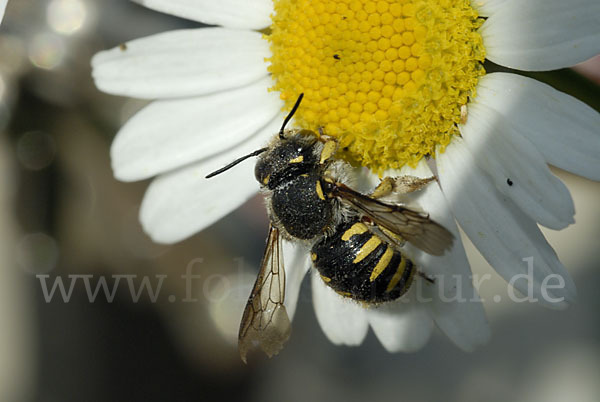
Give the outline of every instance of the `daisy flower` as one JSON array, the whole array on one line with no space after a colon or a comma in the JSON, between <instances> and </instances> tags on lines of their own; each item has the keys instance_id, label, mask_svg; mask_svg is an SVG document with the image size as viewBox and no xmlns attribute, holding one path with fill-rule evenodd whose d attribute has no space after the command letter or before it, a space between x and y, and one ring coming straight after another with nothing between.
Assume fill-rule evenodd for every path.
<instances>
[{"instance_id":1,"label":"daisy flower","mask_svg":"<svg viewBox=\"0 0 600 402\"><path fill-rule=\"evenodd\" d=\"M369 310L338 295L312 274L312 289L317 318L328 338L336 344L360 345L370 326L388 351L416 350L427 341L434 323L460 347L469 351L490 336L483 311L471 281L470 271L455 220L487 260L507 282L519 274L529 275L530 280L513 281L514 288L548 306L562 308L575 298L575 286L537 225L559 230L574 222L574 206L567 187L549 170L548 163L593 180L600 180L600 115L585 104L540 82L513 73L486 73L482 64L485 59L516 70L539 71L569 67L600 53L600 3L596 0L364 0L137 0L146 7L217 27L174 31L135 40L96 55L91 63L97 87L108 93L155 100L129 120L116 136L110 153L116 178L127 182L154 177L141 206L140 219L146 231L156 242L175 243L209 226L253 196L258 189L249 162L207 182L204 175L264 145L279 128L284 114L302 92L306 98L295 116L295 125L316 131L319 127L339 141L343 158L380 175L410 174L422 177L436 175L439 180L413 196L414 202L456 235L455 247L440 258L408 249L424 274L457 280L436 281L429 291L437 294L430 303L390 303ZM310 266L304 252L286 244L287 310L293 316L300 283ZM547 286L550 275L559 278L560 286ZM433 156L428 165L424 156Z\"/></svg>"}]
</instances>

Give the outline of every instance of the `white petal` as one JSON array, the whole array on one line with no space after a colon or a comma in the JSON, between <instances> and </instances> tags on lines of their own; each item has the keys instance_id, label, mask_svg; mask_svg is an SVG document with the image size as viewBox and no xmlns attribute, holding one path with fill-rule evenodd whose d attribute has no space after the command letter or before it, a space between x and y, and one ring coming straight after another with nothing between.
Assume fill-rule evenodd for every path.
<instances>
[{"instance_id":1,"label":"white petal","mask_svg":"<svg viewBox=\"0 0 600 402\"><path fill-rule=\"evenodd\" d=\"M435 320L437 326L461 349L471 351L489 340L490 330L485 316L485 312L478 294L472 283L473 278L456 223L447 202L438 185L435 181L419 191L402 196L402 201L411 206L419 208L429 214L431 218L452 232L456 238L452 249L442 256L434 256L423 252L408 244L402 250L415 262L419 270L435 280L434 285L417 278L413 286L416 290L416 301L422 303L428 310L429 315ZM424 159L413 169L406 166L400 170L387 170L383 176L410 175L425 178L434 176ZM362 180L371 182L367 187L372 188L378 181L368 180L376 175L371 175ZM403 296L403 300L411 294Z\"/></svg>"},{"instance_id":2,"label":"white petal","mask_svg":"<svg viewBox=\"0 0 600 402\"><path fill-rule=\"evenodd\" d=\"M478 346L485 344L490 339L490 330L482 303L472 282L473 277L460 235L451 210L438 184L435 181L422 190L413 194L413 201L429 214L431 218L452 232L455 237L452 249L442 256L434 256L417 250L409 245L406 248L421 271L435 280L434 285L422 280L414 283L418 288L417 298L422 297L422 301L435 321L437 326L460 348L467 351L472 351ZM434 176L423 159L415 169L403 168L401 173L424 178Z\"/></svg>"},{"instance_id":3,"label":"white petal","mask_svg":"<svg viewBox=\"0 0 600 402\"><path fill-rule=\"evenodd\" d=\"M172 15L213 25L220 25L231 28L261 29L270 25L270 15L273 11L272 0L132 0L149 8Z\"/></svg>"},{"instance_id":4,"label":"white petal","mask_svg":"<svg viewBox=\"0 0 600 402\"><path fill-rule=\"evenodd\" d=\"M375 334L387 351L392 352L413 352L422 348L428 341L431 335L433 327L433 321L427 312L426 308L413 300L405 302L401 299L396 301L383 304L376 307L371 307L366 310L367 319ZM409 296L407 293L403 298Z\"/></svg>"},{"instance_id":5,"label":"white petal","mask_svg":"<svg viewBox=\"0 0 600 402\"><path fill-rule=\"evenodd\" d=\"M508 73L493 73L485 76L479 81L475 103L482 103L503 114L519 132L532 142L548 163L593 180L600 181L600 114L584 103L545 84L530 78Z\"/></svg>"},{"instance_id":6,"label":"white petal","mask_svg":"<svg viewBox=\"0 0 600 402\"><path fill-rule=\"evenodd\" d=\"M530 217L544 226L554 229L561 229L574 222L574 205L568 189L550 170L543 157L531 142L515 131L509 119L485 105L475 102L470 105L466 124L459 127L465 143L474 157L476 162L490 177L499 192L511 199Z\"/></svg>"},{"instance_id":7,"label":"white petal","mask_svg":"<svg viewBox=\"0 0 600 402\"><path fill-rule=\"evenodd\" d=\"M476 9L480 16L489 16L496 12L499 8L503 6L503 4L508 0L471 0L471 6Z\"/></svg>"},{"instance_id":8,"label":"white petal","mask_svg":"<svg viewBox=\"0 0 600 402\"><path fill-rule=\"evenodd\" d=\"M160 101L156 101L141 110L126 123L117 135L112 145L111 152L112 163L115 176L120 180L131 181L147 178L210 156L232 147L262 128L278 114L282 104L276 93L267 91L271 82L269 77L245 87L200 97Z\"/></svg>"},{"instance_id":9,"label":"white petal","mask_svg":"<svg viewBox=\"0 0 600 402\"><path fill-rule=\"evenodd\" d=\"M455 265L448 265L453 273L449 272L441 276L435 277L444 279L432 285L421 280L423 301L432 300L425 304L431 316L440 330L445 333L452 342L464 351L470 352L487 343L492 335L479 294L474 289L470 272L468 276L461 272L466 265L460 266L456 264L465 258L464 248L461 252L454 253L446 258L446 263ZM448 284L454 284L449 288Z\"/></svg>"},{"instance_id":10,"label":"white petal","mask_svg":"<svg viewBox=\"0 0 600 402\"><path fill-rule=\"evenodd\" d=\"M270 124L246 141L234 148L190 166L158 177L150 185L143 200L140 212L140 219L145 230L154 241L161 243L174 243L182 240L205 228L237 208L256 193L259 187L253 176L253 162L248 161L220 175L210 179L205 179L206 175L236 159L265 145L282 123L278 115Z\"/></svg>"},{"instance_id":11,"label":"white petal","mask_svg":"<svg viewBox=\"0 0 600 402\"><path fill-rule=\"evenodd\" d=\"M538 300L538 302L549 307L564 308L575 298L575 286L565 269L533 220L524 215L516 205L497 191L485 172L480 169L461 138L455 137L444 153L437 153L437 162L440 182L444 195L461 226L481 253L503 278L510 282L512 278L514 287L522 293ZM555 289L552 274L557 274L564 282L564 286ZM525 258L533 258L532 270L528 269ZM541 289L545 279L547 287Z\"/></svg>"},{"instance_id":12,"label":"white petal","mask_svg":"<svg viewBox=\"0 0 600 402\"><path fill-rule=\"evenodd\" d=\"M5 11L5 10L8 0L0 0L0 22L2 21Z\"/></svg>"},{"instance_id":13,"label":"white petal","mask_svg":"<svg viewBox=\"0 0 600 402\"><path fill-rule=\"evenodd\" d=\"M314 307L319 324L330 341L337 345L341 344L353 346L359 345L363 342L368 330L368 326L365 311L358 303L350 299L342 297L324 283L316 269L312 271L311 281Z\"/></svg>"},{"instance_id":14,"label":"white petal","mask_svg":"<svg viewBox=\"0 0 600 402\"><path fill-rule=\"evenodd\" d=\"M307 249L295 242L291 242L284 240L283 245L284 263L286 279L285 284L285 305L290 321L292 320L296 310L301 285L304 278L311 265L309 258L309 253Z\"/></svg>"},{"instance_id":15,"label":"white petal","mask_svg":"<svg viewBox=\"0 0 600 402\"><path fill-rule=\"evenodd\" d=\"M600 2L596 0L508 0L487 19L480 29L485 45L487 58L495 63L517 69L533 71L552 70L571 66L588 59L600 53Z\"/></svg>"},{"instance_id":16,"label":"white petal","mask_svg":"<svg viewBox=\"0 0 600 402\"><path fill-rule=\"evenodd\" d=\"M260 33L219 28L204 28L172 31L134 40L113 49L96 54L92 59L92 75L98 88L106 93L147 99L181 97L205 94L237 87L251 83L267 75L265 59L270 54L267 41L263 40Z\"/></svg>"}]
</instances>

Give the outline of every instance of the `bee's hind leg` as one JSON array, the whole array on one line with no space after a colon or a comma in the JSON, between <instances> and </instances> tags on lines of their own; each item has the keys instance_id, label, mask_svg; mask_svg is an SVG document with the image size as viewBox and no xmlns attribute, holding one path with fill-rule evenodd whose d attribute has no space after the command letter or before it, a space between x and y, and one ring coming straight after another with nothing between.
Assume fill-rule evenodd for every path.
<instances>
[{"instance_id":1,"label":"bee's hind leg","mask_svg":"<svg viewBox=\"0 0 600 402\"><path fill-rule=\"evenodd\" d=\"M396 191L400 193L405 194L420 190L424 187L431 182L436 180L435 175L427 178L421 178L414 176L406 175L404 176L400 176L395 178Z\"/></svg>"},{"instance_id":2,"label":"bee's hind leg","mask_svg":"<svg viewBox=\"0 0 600 402\"><path fill-rule=\"evenodd\" d=\"M404 175L406 176L390 177L385 177L373 191L370 195L370 197L377 199L384 197L394 192L401 194L405 194L420 190L426 185L432 181L436 181L434 176L427 178L421 178L414 176Z\"/></svg>"}]
</instances>

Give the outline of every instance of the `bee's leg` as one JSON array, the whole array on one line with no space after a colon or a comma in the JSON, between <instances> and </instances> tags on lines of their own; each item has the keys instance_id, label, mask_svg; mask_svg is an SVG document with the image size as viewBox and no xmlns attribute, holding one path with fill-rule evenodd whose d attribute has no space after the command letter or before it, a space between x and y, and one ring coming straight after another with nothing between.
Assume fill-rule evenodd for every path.
<instances>
[{"instance_id":1,"label":"bee's leg","mask_svg":"<svg viewBox=\"0 0 600 402\"><path fill-rule=\"evenodd\" d=\"M417 275L418 275L425 280L431 284L433 284L435 283L435 279L428 276L422 272L421 271L417 271Z\"/></svg>"},{"instance_id":2,"label":"bee's leg","mask_svg":"<svg viewBox=\"0 0 600 402\"><path fill-rule=\"evenodd\" d=\"M394 192L400 194L407 194L421 189L430 182L435 180L436 177L422 178L406 175L407 176L387 177L383 179L370 195L370 197L378 199L386 196Z\"/></svg>"},{"instance_id":3,"label":"bee's leg","mask_svg":"<svg viewBox=\"0 0 600 402\"><path fill-rule=\"evenodd\" d=\"M319 160L319 164L323 165L331 159L332 159L335 154L337 150L338 145L337 141L336 141L330 137L326 136L328 139L325 140L322 151L321 152Z\"/></svg>"},{"instance_id":4,"label":"bee's leg","mask_svg":"<svg viewBox=\"0 0 600 402\"><path fill-rule=\"evenodd\" d=\"M395 181L397 179L390 177L385 177L369 195L372 198L378 199L386 196L390 194L395 190L396 186Z\"/></svg>"},{"instance_id":5,"label":"bee's leg","mask_svg":"<svg viewBox=\"0 0 600 402\"><path fill-rule=\"evenodd\" d=\"M401 194L405 194L420 190L425 186L431 182L436 180L435 175L427 178L421 178L414 176L407 175L394 178L395 182L395 190Z\"/></svg>"},{"instance_id":6,"label":"bee's leg","mask_svg":"<svg viewBox=\"0 0 600 402\"><path fill-rule=\"evenodd\" d=\"M338 144L335 138L325 134L323 126L319 126L318 131L319 135L318 140L324 144L320 155L320 159L319 164L323 165L324 163L329 161L335 154L337 150Z\"/></svg>"}]
</instances>

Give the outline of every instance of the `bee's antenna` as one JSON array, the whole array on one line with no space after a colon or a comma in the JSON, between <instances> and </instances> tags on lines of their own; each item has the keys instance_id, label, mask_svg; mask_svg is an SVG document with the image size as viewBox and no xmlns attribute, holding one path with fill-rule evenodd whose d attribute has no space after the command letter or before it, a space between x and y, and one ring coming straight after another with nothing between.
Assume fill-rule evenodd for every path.
<instances>
[{"instance_id":1,"label":"bee's antenna","mask_svg":"<svg viewBox=\"0 0 600 402\"><path fill-rule=\"evenodd\" d=\"M256 156L266 151L268 148L265 147L255 151L249 154L239 158L225 166L211 173L204 177L207 179L211 178L219 174L224 172L240 163L245 160L252 157Z\"/></svg>"},{"instance_id":2,"label":"bee's antenna","mask_svg":"<svg viewBox=\"0 0 600 402\"><path fill-rule=\"evenodd\" d=\"M303 98L304 94L302 93L301 93L298 98L295 104L289 114L287 115L279 132L279 137L280 139L284 139L284 131L285 127L287 124L291 119L297 110Z\"/></svg>"}]
</instances>

